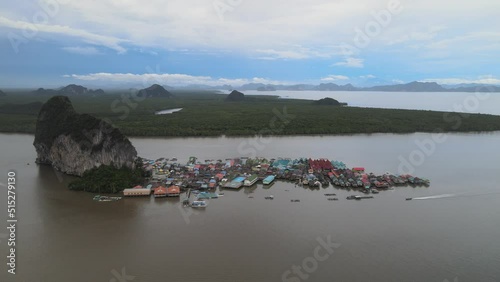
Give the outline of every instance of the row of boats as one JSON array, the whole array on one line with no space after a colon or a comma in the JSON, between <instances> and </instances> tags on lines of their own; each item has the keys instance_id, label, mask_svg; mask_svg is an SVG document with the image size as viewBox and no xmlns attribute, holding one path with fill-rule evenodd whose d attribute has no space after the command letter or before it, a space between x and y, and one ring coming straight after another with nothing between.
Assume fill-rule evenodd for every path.
<instances>
[{"instance_id":1,"label":"row of boats","mask_svg":"<svg viewBox=\"0 0 500 282\"><path fill-rule=\"evenodd\" d=\"M423 186L427 187L431 184L429 180L422 178L414 177L410 175L398 175L386 174L377 176L372 173L367 174L361 169L356 170L344 169L341 170L335 169L328 171L315 171L309 170L307 174L297 181L297 184L304 186L315 187L327 187L331 182L331 184L340 188L353 189L359 189L363 192L368 193L378 194L380 190L389 188L393 186L402 186L406 185L417 186Z\"/></svg>"}]
</instances>

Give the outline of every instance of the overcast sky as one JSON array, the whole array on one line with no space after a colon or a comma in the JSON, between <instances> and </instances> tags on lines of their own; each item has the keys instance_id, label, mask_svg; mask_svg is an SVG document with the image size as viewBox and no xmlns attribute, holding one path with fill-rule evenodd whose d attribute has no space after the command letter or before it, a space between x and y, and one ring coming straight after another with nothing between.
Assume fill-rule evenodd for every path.
<instances>
[{"instance_id":1,"label":"overcast sky","mask_svg":"<svg viewBox=\"0 0 500 282\"><path fill-rule=\"evenodd\" d=\"M389 84L415 81L434 81L445 84L470 83L487 83L500 84L500 22L500 0L422 0L418 1L376 0L215 0L17 0L0 3L0 87L58 86L73 83L88 85L122 85L128 83L156 82L173 86L191 84L231 84L235 86L251 82L274 83L352 83L357 85Z\"/></svg>"}]
</instances>

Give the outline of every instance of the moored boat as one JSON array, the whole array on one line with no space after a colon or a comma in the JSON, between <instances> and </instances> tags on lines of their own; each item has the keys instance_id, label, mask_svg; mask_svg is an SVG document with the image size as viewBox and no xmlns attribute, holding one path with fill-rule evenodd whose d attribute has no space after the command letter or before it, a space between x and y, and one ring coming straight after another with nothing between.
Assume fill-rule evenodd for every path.
<instances>
[{"instance_id":1,"label":"moored boat","mask_svg":"<svg viewBox=\"0 0 500 282\"><path fill-rule=\"evenodd\" d=\"M103 202L107 202L116 201L122 199L122 197L112 197L97 195L95 196L94 196L93 200L96 201Z\"/></svg>"},{"instance_id":2,"label":"moored boat","mask_svg":"<svg viewBox=\"0 0 500 282\"><path fill-rule=\"evenodd\" d=\"M311 187L320 187L321 184L320 181L316 180L315 181L311 183L312 182L309 182Z\"/></svg>"},{"instance_id":3,"label":"moored boat","mask_svg":"<svg viewBox=\"0 0 500 282\"><path fill-rule=\"evenodd\" d=\"M198 200L199 199L215 199L219 197L220 196L216 193L202 192L197 195Z\"/></svg>"},{"instance_id":4,"label":"moored boat","mask_svg":"<svg viewBox=\"0 0 500 282\"><path fill-rule=\"evenodd\" d=\"M230 182L226 182L223 186L224 188L237 189L243 186L243 184L246 178L245 176L239 176L235 178Z\"/></svg>"},{"instance_id":5,"label":"moored boat","mask_svg":"<svg viewBox=\"0 0 500 282\"><path fill-rule=\"evenodd\" d=\"M356 200L367 199L371 199L375 197L371 196L362 196L356 195L352 195L350 196L349 196L345 199L352 200Z\"/></svg>"},{"instance_id":6,"label":"moored boat","mask_svg":"<svg viewBox=\"0 0 500 282\"><path fill-rule=\"evenodd\" d=\"M193 208L203 208L207 207L207 203L204 201L194 201L189 205Z\"/></svg>"},{"instance_id":7,"label":"moored boat","mask_svg":"<svg viewBox=\"0 0 500 282\"><path fill-rule=\"evenodd\" d=\"M271 175L267 176L264 180L263 178L263 183L264 185L268 185L272 183L274 181L275 177L274 175Z\"/></svg>"},{"instance_id":8,"label":"moored boat","mask_svg":"<svg viewBox=\"0 0 500 282\"><path fill-rule=\"evenodd\" d=\"M255 184L258 180L258 175L256 174L254 174L250 176L244 180L244 184L243 185L247 187L249 187Z\"/></svg>"}]
</instances>

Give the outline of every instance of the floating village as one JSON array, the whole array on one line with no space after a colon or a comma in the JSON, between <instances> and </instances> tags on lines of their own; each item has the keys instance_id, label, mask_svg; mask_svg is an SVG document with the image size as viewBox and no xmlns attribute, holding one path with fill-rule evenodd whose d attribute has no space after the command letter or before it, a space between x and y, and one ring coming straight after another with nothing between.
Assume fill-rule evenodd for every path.
<instances>
[{"instance_id":1,"label":"floating village","mask_svg":"<svg viewBox=\"0 0 500 282\"><path fill-rule=\"evenodd\" d=\"M427 179L421 178L410 175L396 175L388 173L381 175L377 175L365 171L364 167L354 167L350 168L343 162L324 159L313 159L307 158L293 159L238 158L222 160L210 160L200 161L195 157L190 157L187 163L181 163L175 158L163 158L152 160L143 159L143 166L149 177L144 184L123 190L123 197L153 197L157 198L172 197L183 197L182 202L186 207L199 208L205 208L208 203L204 200L222 197L224 189L235 190L261 183L265 186L270 186L276 181L283 181L288 182L295 187L303 187L311 189L325 188L331 185L338 188L357 192L362 194L348 196L347 200L358 200L372 198L381 191L391 189L396 186L428 187L431 182ZM96 195L93 200L100 201L119 201L122 197L112 197ZM324 195L330 201L337 201L336 194L332 193ZM275 199L273 195L264 197L269 200ZM291 202L301 202L298 198Z\"/></svg>"}]
</instances>

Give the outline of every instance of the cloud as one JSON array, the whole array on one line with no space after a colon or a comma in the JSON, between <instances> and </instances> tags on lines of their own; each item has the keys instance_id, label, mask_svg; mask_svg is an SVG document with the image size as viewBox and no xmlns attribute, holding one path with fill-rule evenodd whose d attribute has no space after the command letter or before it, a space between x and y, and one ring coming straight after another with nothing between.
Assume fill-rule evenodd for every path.
<instances>
[{"instance_id":1,"label":"cloud","mask_svg":"<svg viewBox=\"0 0 500 282\"><path fill-rule=\"evenodd\" d=\"M184 74L154 73L135 74L129 73L90 73L92 74L79 75L77 74L65 75L62 77L85 81L96 81L114 83L140 83L146 86L154 83L175 86L181 86L197 84L202 84L212 86L225 85L240 86L244 84L251 83L278 84L283 84L283 82L256 77L248 79L244 78L213 78L209 76L195 76Z\"/></svg>"},{"instance_id":2,"label":"cloud","mask_svg":"<svg viewBox=\"0 0 500 282\"><path fill-rule=\"evenodd\" d=\"M363 68L364 66L364 59L358 58L348 57L344 59L346 60L345 61L334 63L333 66L339 66L355 68Z\"/></svg>"},{"instance_id":3,"label":"cloud","mask_svg":"<svg viewBox=\"0 0 500 282\"><path fill-rule=\"evenodd\" d=\"M271 60L276 59L304 59L309 58L309 55L308 55L304 53L293 51L280 51L272 49L268 49L264 50L256 50L256 52L260 54L264 54L264 56L258 58L263 59Z\"/></svg>"},{"instance_id":4,"label":"cloud","mask_svg":"<svg viewBox=\"0 0 500 282\"><path fill-rule=\"evenodd\" d=\"M224 13L224 21L220 21L220 10L215 9L213 1L200 0L178 1L149 0L147 5L137 0L118 1L114 0L101 0L98 5L93 1L65 1L58 16L52 20L62 26L70 26L76 29L87 31L92 34L97 31L101 34L124 40L133 47L171 49L187 49L230 50L240 52L254 57L260 55L262 59L290 59L327 58L331 57L332 51L320 49L351 40L356 26L365 23L363 18L370 15L370 11L385 6L368 0L364 0L362 4L339 0L314 0L238 1L216 0L225 4L228 8ZM15 7L14 3L4 14L17 15L16 19L32 19L34 15ZM288 46L304 46L310 50L297 50Z\"/></svg>"},{"instance_id":5,"label":"cloud","mask_svg":"<svg viewBox=\"0 0 500 282\"><path fill-rule=\"evenodd\" d=\"M334 82L334 81L345 80L349 80L349 77L342 75L329 75L329 76L322 78L321 77L321 81Z\"/></svg>"},{"instance_id":6,"label":"cloud","mask_svg":"<svg viewBox=\"0 0 500 282\"><path fill-rule=\"evenodd\" d=\"M114 37L100 35L89 32L85 30L72 28L68 26L41 24L36 24L25 21L16 21L0 16L0 26L2 26L28 32L28 34L34 34L30 37L35 37L38 32L68 36L78 38L85 42L97 45L104 46L117 51L119 53L123 53L127 50L119 44L127 41ZM30 38L25 38L26 39L32 39Z\"/></svg>"},{"instance_id":7,"label":"cloud","mask_svg":"<svg viewBox=\"0 0 500 282\"><path fill-rule=\"evenodd\" d=\"M163 0L148 0L146 5L140 0L60 1L48 1L60 3L58 15L50 18L47 24L30 25L36 12L43 12L39 5L47 1L5 1L0 12L0 25L21 35L26 26L33 26L39 31L36 38L56 40L64 43L58 47L89 44L101 50L103 46L122 54L128 50L152 50L161 54L165 50L175 53L188 48L190 54L243 56L247 58L265 60L326 61L325 66L353 68L378 67L370 63L374 61L387 63L386 70L400 68L417 73L436 74L427 77L438 77L457 69L457 64L470 65L469 71L483 70L489 74L499 62L498 55L500 48L498 27L500 22L496 14L500 8L500 1L483 0L401 1L404 8L402 13L392 15L390 23L383 27L379 35L371 37L368 47L342 51L337 47L343 43L354 46L358 35L355 28L363 30L374 20L374 16L387 8L388 1L359 0L355 1L333 0L257 0L249 1L217 0L230 6L224 13L224 20L220 21L220 13L214 7L214 0L167 1ZM67 43L68 37L75 38L82 42ZM442 62L443 57L458 63ZM379 68L368 72L383 71ZM373 73L382 78L382 73ZM439 70L436 64L442 64ZM183 66L182 72L187 72ZM94 72L103 70L98 68Z\"/></svg>"},{"instance_id":8,"label":"cloud","mask_svg":"<svg viewBox=\"0 0 500 282\"><path fill-rule=\"evenodd\" d=\"M410 32L407 30L397 30L404 35L401 35L397 38L393 38L397 36L396 35L388 40L387 45L395 45L405 43L414 44L417 42L428 42L434 39L438 36L439 32L447 29L443 26L433 26L429 27L426 27L425 30L415 30Z\"/></svg>"},{"instance_id":9,"label":"cloud","mask_svg":"<svg viewBox=\"0 0 500 282\"><path fill-rule=\"evenodd\" d=\"M140 48L134 50L140 53L145 54L156 56L160 55L158 53L158 52L150 50L147 50Z\"/></svg>"},{"instance_id":10,"label":"cloud","mask_svg":"<svg viewBox=\"0 0 500 282\"><path fill-rule=\"evenodd\" d=\"M371 74L367 74L369 75L364 75L360 76L360 78L365 79L372 79L376 78L376 76Z\"/></svg>"},{"instance_id":11,"label":"cloud","mask_svg":"<svg viewBox=\"0 0 500 282\"><path fill-rule=\"evenodd\" d=\"M324 50L313 50L309 48L298 46L296 46L285 50L267 49L259 49L255 50L256 53L264 56L260 56L257 58L266 60L285 59L296 59L294 60L306 59L321 58L326 59L340 54L340 52L335 48Z\"/></svg>"},{"instance_id":12,"label":"cloud","mask_svg":"<svg viewBox=\"0 0 500 282\"><path fill-rule=\"evenodd\" d=\"M484 47L485 44L493 44L497 46L500 42L500 32L475 32L457 36L450 38L444 39L430 43L427 47L431 49L448 49L454 46L462 46L465 44L469 44L473 47L485 48ZM478 42L482 42L479 47Z\"/></svg>"},{"instance_id":13,"label":"cloud","mask_svg":"<svg viewBox=\"0 0 500 282\"><path fill-rule=\"evenodd\" d=\"M97 48L93 47L81 47L78 46L74 47L66 47L60 48L63 50L70 53L82 55L100 55L104 54L100 52Z\"/></svg>"},{"instance_id":14,"label":"cloud","mask_svg":"<svg viewBox=\"0 0 500 282\"><path fill-rule=\"evenodd\" d=\"M455 78L435 78L420 80L423 82L435 82L439 84L446 84L450 85L459 84L488 84L499 85L500 83L500 78L497 78L492 75L485 75L483 76L479 76L479 77L475 79Z\"/></svg>"}]
</instances>

